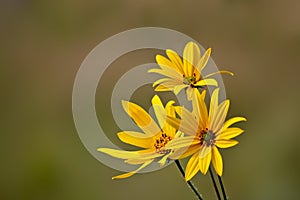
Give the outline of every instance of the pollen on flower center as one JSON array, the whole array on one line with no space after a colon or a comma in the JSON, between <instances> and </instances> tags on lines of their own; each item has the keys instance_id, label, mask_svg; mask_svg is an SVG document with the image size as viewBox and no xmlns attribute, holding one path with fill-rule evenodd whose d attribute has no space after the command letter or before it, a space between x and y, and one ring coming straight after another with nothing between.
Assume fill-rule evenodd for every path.
<instances>
[{"instance_id":1,"label":"pollen on flower center","mask_svg":"<svg viewBox=\"0 0 300 200\"><path fill-rule=\"evenodd\" d=\"M197 82L196 78L196 74L194 72L193 76L187 76L187 78L184 74L183 77L183 84L187 85L191 85L189 86L194 87L194 84L198 83Z\"/></svg>"},{"instance_id":2,"label":"pollen on flower center","mask_svg":"<svg viewBox=\"0 0 300 200\"><path fill-rule=\"evenodd\" d=\"M209 128L204 128L206 129L202 129L200 133L200 138L201 144L203 144L207 146L213 146L215 143L215 133L210 130L207 129Z\"/></svg>"},{"instance_id":3,"label":"pollen on flower center","mask_svg":"<svg viewBox=\"0 0 300 200\"><path fill-rule=\"evenodd\" d=\"M163 148L168 142L172 140L172 138L165 133L162 133L160 137L158 139L157 138L155 143L154 146L155 147L157 152L162 154L166 154L170 152L171 151Z\"/></svg>"}]
</instances>

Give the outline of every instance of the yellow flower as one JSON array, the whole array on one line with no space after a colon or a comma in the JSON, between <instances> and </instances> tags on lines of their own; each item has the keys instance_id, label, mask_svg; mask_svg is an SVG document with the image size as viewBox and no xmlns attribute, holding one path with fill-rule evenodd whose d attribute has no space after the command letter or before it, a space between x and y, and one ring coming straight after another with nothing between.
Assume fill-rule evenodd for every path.
<instances>
[{"instance_id":1,"label":"yellow flower","mask_svg":"<svg viewBox=\"0 0 300 200\"><path fill-rule=\"evenodd\" d=\"M172 148L165 148L165 145L175 138L180 137L183 135L181 132L176 132L176 129L166 123L166 116L171 116L175 117L175 111L173 105L174 101L169 101L164 107L159 97L156 94L152 99L152 104L158 123L158 125L146 111L136 104L126 101L122 101L123 108L127 113L135 122L143 132L126 131L120 132L118 134L119 139L124 142L135 146L143 148L143 150L133 151L128 151L118 150L106 148L99 148L98 151L103 152L117 158L124 159L126 163L136 165L141 165L137 170L117 176L113 177L113 179L130 177L151 163L156 159L159 158L158 163L163 166L169 159L177 159L182 152L177 151Z\"/></svg>"},{"instance_id":2,"label":"yellow flower","mask_svg":"<svg viewBox=\"0 0 300 200\"><path fill-rule=\"evenodd\" d=\"M223 167L223 163L221 155L218 148L229 148L239 143L235 140L231 139L241 134L243 130L236 127L229 127L234 123L247 120L243 117L235 117L225 121L229 106L229 100L226 100L219 104L218 101L218 97L219 89L215 89L212 95L210 105L209 114L204 100L206 91L203 91L201 95L197 89L192 97L193 111L192 113L183 107L175 107L176 111L182 120L180 120L171 116L167 118L167 122L174 127L180 130L187 135L190 135L183 138L174 139L173 144L181 144L181 147L188 146L193 147L194 151L193 155L189 160L186 167L186 176L185 178L188 182L199 170L204 174L206 174L210 165L211 161L218 175L222 177ZM171 144L168 148L172 148Z\"/></svg>"},{"instance_id":3,"label":"yellow flower","mask_svg":"<svg viewBox=\"0 0 300 200\"><path fill-rule=\"evenodd\" d=\"M159 64L161 69L152 69L148 71L167 76L167 78L163 78L156 81L152 86L155 87L155 91L173 91L177 95L181 90L186 88L187 95L189 100L191 100L194 90L199 87L207 85L216 86L218 85L216 80L210 77L218 73L227 73L233 76L233 73L226 71L220 71L203 76L201 74L209 59L211 52L210 48L201 56L199 48L197 44L193 42L188 42L185 47L183 54L183 62L177 53L172 50L168 49L166 50L167 58L157 54L156 59L157 63Z\"/></svg>"}]
</instances>

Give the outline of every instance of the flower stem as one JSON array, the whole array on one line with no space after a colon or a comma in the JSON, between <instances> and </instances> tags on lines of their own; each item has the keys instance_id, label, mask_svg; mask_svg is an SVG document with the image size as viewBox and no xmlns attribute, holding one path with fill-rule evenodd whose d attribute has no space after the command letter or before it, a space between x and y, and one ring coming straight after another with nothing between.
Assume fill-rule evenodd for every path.
<instances>
[{"instance_id":1,"label":"flower stem","mask_svg":"<svg viewBox=\"0 0 300 200\"><path fill-rule=\"evenodd\" d=\"M212 182L213 182L213 184L216 194L218 198L218 200L221 200L220 194L218 188L216 184L216 181L215 181L211 167L210 165L209 170L210 174Z\"/></svg>"},{"instance_id":2,"label":"flower stem","mask_svg":"<svg viewBox=\"0 0 300 200\"><path fill-rule=\"evenodd\" d=\"M218 175L218 179L222 190L222 193L224 200L227 200L228 199L226 193L225 188L223 184L221 176Z\"/></svg>"},{"instance_id":3,"label":"flower stem","mask_svg":"<svg viewBox=\"0 0 300 200\"><path fill-rule=\"evenodd\" d=\"M187 183L188 185L195 194L199 200L203 200L202 196L198 191L191 181L187 181ZM185 177L185 173L182 166L181 165L179 161L180 160L175 160L175 162L177 166L183 177L183 178Z\"/></svg>"}]
</instances>

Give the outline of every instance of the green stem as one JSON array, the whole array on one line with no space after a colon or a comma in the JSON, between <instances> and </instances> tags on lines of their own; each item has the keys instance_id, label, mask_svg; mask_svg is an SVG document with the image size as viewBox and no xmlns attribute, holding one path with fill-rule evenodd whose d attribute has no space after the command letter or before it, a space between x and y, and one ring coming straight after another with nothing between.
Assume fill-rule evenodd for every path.
<instances>
[{"instance_id":1,"label":"green stem","mask_svg":"<svg viewBox=\"0 0 300 200\"><path fill-rule=\"evenodd\" d=\"M209 170L210 174L212 182L213 182L213 184L216 194L218 198L218 200L221 200L220 194L218 188L216 184L216 181L215 181L211 167L210 165Z\"/></svg>"},{"instance_id":2,"label":"green stem","mask_svg":"<svg viewBox=\"0 0 300 200\"><path fill-rule=\"evenodd\" d=\"M187 181L187 183L188 185L195 194L199 200L203 200L202 196L198 191L191 181ZM179 161L180 160L175 160L175 162L177 166L183 177L183 178L185 177L185 173Z\"/></svg>"},{"instance_id":3,"label":"green stem","mask_svg":"<svg viewBox=\"0 0 300 200\"><path fill-rule=\"evenodd\" d=\"M226 193L225 188L223 184L221 176L218 175L218 179L222 190L222 193L224 200L227 200L228 199Z\"/></svg>"}]
</instances>

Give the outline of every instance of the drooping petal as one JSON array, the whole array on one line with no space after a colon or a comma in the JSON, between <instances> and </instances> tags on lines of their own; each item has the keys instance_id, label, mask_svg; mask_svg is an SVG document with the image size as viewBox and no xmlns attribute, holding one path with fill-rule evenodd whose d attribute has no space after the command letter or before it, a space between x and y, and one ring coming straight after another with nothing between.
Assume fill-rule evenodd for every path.
<instances>
[{"instance_id":1,"label":"drooping petal","mask_svg":"<svg viewBox=\"0 0 300 200\"><path fill-rule=\"evenodd\" d=\"M186 167L185 172L185 180L188 181L191 179L192 179L192 177L196 175L196 174L199 170L199 158L198 153L195 153L189 160Z\"/></svg>"},{"instance_id":2,"label":"drooping petal","mask_svg":"<svg viewBox=\"0 0 300 200\"><path fill-rule=\"evenodd\" d=\"M215 143L216 146L220 148L228 148L234 146L238 144L238 141L234 140L217 140Z\"/></svg>"},{"instance_id":3,"label":"drooping petal","mask_svg":"<svg viewBox=\"0 0 300 200\"><path fill-rule=\"evenodd\" d=\"M223 126L223 130L227 129L229 127L233 124L241 121L246 121L246 118L242 117L236 117L232 118L226 121Z\"/></svg>"},{"instance_id":4,"label":"drooping petal","mask_svg":"<svg viewBox=\"0 0 300 200\"><path fill-rule=\"evenodd\" d=\"M199 158L199 168L201 172L205 175L207 172L210 165L212 154L211 149L208 154L203 158L201 158L203 159Z\"/></svg>"},{"instance_id":5,"label":"drooping petal","mask_svg":"<svg viewBox=\"0 0 300 200\"><path fill-rule=\"evenodd\" d=\"M219 176L222 176L223 168L223 164L222 157L217 147L214 146L212 150L212 163L213 165L215 170Z\"/></svg>"},{"instance_id":6,"label":"drooping petal","mask_svg":"<svg viewBox=\"0 0 300 200\"><path fill-rule=\"evenodd\" d=\"M196 86L207 86L205 85L210 86L208 85L212 86L216 86L217 88L218 84L217 81L214 79L210 78L208 79L204 79L199 81L195 84L193 85Z\"/></svg>"},{"instance_id":7,"label":"drooping petal","mask_svg":"<svg viewBox=\"0 0 300 200\"><path fill-rule=\"evenodd\" d=\"M198 63L200 58L200 50L197 44L193 42L188 42L190 43L187 43L184 49L183 56L183 63L185 75L190 77L193 76L194 68Z\"/></svg>"},{"instance_id":8,"label":"drooping petal","mask_svg":"<svg viewBox=\"0 0 300 200\"><path fill-rule=\"evenodd\" d=\"M198 71L201 72L206 65L210 57L211 53L211 48L208 48L197 64L196 66Z\"/></svg>"},{"instance_id":9,"label":"drooping petal","mask_svg":"<svg viewBox=\"0 0 300 200\"><path fill-rule=\"evenodd\" d=\"M128 114L135 122L144 132L146 134L149 136L153 136L160 133L160 129L153 119L152 118L146 111L136 104L126 101L122 101L122 104L124 109Z\"/></svg>"},{"instance_id":10,"label":"drooping petal","mask_svg":"<svg viewBox=\"0 0 300 200\"><path fill-rule=\"evenodd\" d=\"M150 160L146 162L137 169L131 172L130 172L120 175L112 177L112 179L118 179L127 178L135 174L139 171L144 168L152 162L154 160Z\"/></svg>"},{"instance_id":11,"label":"drooping petal","mask_svg":"<svg viewBox=\"0 0 300 200\"><path fill-rule=\"evenodd\" d=\"M174 63L177 67L178 69L181 74L184 74L183 67L182 69L183 65L182 61L181 59L176 52L172 51L174 50L167 49L166 52L167 55L173 64Z\"/></svg>"},{"instance_id":12,"label":"drooping petal","mask_svg":"<svg viewBox=\"0 0 300 200\"><path fill-rule=\"evenodd\" d=\"M196 134L199 125L197 120L196 119L195 115L184 107L182 106L177 106L176 109L176 111L180 117L182 122L184 122L189 128L190 129L195 131L194 134Z\"/></svg>"},{"instance_id":13,"label":"drooping petal","mask_svg":"<svg viewBox=\"0 0 300 200\"><path fill-rule=\"evenodd\" d=\"M172 152L169 153L163 156L164 157L157 162L161 165L160 166L166 165L165 164L167 161L169 157L172 153Z\"/></svg>"},{"instance_id":14,"label":"drooping petal","mask_svg":"<svg viewBox=\"0 0 300 200\"><path fill-rule=\"evenodd\" d=\"M151 136L136 132L130 131L123 131L125 132L120 132L117 134L120 140L125 143L133 145L138 147L147 148L151 148L155 147L153 146L155 142L155 137Z\"/></svg>"},{"instance_id":15,"label":"drooping petal","mask_svg":"<svg viewBox=\"0 0 300 200\"><path fill-rule=\"evenodd\" d=\"M218 140L229 140L239 135L245 131L241 129L236 127L230 127L232 128L228 128L221 132L218 132L220 133L215 135L217 135L216 138Z\"/></svg>"},{"instance_id":16,"label":"drooping petal","mask_svg":"<svg viewBox=\"0 0 300 200\"><path fill-rule=\"evenodd\" d=\"M158 85L155 89L155 91L172 91L174 87L161 85Z\"/></svg>"},{"instance_id":17,"label":"drooping petal","mask_svg":"<svg viewBox=\"0 0 300 200\"><path fill-rule=\"evenodd\" d=\"M152 86L154 87L164 82L172 82L170 83L174 82L175 83L173 79L169 78L161 78L163 79L158 79L158 80L154 82Z\"/></svg>"}]
</instances>

